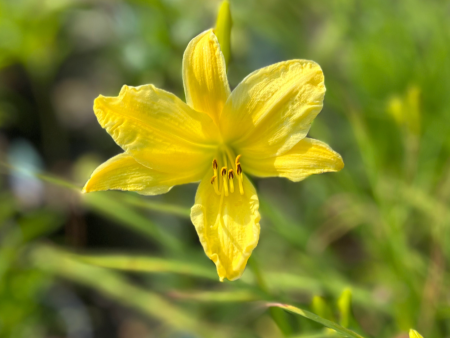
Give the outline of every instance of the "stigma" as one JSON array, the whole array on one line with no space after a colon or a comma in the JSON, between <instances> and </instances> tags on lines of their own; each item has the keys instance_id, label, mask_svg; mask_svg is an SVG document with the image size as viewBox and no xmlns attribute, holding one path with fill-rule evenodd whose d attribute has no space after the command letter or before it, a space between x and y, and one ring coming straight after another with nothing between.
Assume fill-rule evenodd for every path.
<instances>
[{"instance_id":1,"label":"stigma","mask_svg":"<svg viewBox=\"0 0 450 338\"><path fill-rule=\"evenodd\" d=\"M212 162L213 175L210 181L213 186L214 190L217 195L223 195L227 197L235 192L235 188L234 179L237 179L238 182L239 192L242 196L244 194L243 183L243 174L242 167L240 163L240 159L241 155L237 155L233 168L229 169L227 168L226 157L224 157L224 166L220 169L220 173L217 172L219 167L217 159L214 159ZM219 174L222 179L219 179Z\"/></svg>"}]
</instances>

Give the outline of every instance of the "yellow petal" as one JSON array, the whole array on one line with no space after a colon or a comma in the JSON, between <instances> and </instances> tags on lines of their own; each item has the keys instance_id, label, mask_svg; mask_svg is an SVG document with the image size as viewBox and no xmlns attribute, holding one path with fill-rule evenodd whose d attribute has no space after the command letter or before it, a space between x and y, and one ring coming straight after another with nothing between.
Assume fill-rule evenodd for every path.
<instances>
[{"instance_id":1,"label":"yellow petal","mask_svg":"<svg viewBox=\"0 0 450 338\"><path fill-rule=\"evenodd\" d=\"M423 338L421 334L419 334L416 330L410 329L409 334L409 338Z\"/></svg>"},{"instance_id":2,"label":"yellow petal","mask_svg":"<svg viewBox=\"0 0 450 338\"><path fill-rule=\"evenodd\" d=\"M260 159L242 156L240 160L244 171L256 176L265 177L285 177L296 183L313 174L318 174L326 172L333 172L340 171L344 166L342 158L339 154L334 151L325 143L311 138L305 138L300 141L291 149L282 155Z\"/></svg>"},{"instance_id":3,"label":"yellow petal","mask_svg":"<svg viewBox=\"0 0 450 338\"><path fill-rule=\"evenodd\" d=\"M222 111L224 105L230 94L229 86L226 73L226 66L224 57L221 51L219 43L215 35L212 30L208 30L195 37L188 45L183 57L183 79L186 98L186 102L197 111L205 113L216 119Z\"/></svg>"},{"instance_id":4,"label":"yellow petal","mask_svg":"<svg viewBox=\"0 0 450 338\"><path fill-rule=\"evenodd\" d=\"M209 116L196 112L178 98L172 94L156 88L152 84L138 87L123 87L118 97L107 97L99 96L94 103L94 110L101 125L126 152L133 156L135 160L149 168L168 173L200 171L204 173L215 151L214 140L217 134L216 128Z\"/></svg>"},{"instance_id":5,"label":"yellow petal","mask_svg":"<svg viewBox=\"0 0 450 338\"><path fill-rule=\"evenodd\" d=\"M260 231L259 201L255 190L248 178L244 176L244 195L240 195L238 191L231 193L226 198L223 194L219 196L215 193L209 176L203 179L198 188L194 205L191 210L191 219L195 227L202 245L207 256L215 263L219 277L222 282L224 278L231 280L238 279L244 271L247 261L258 242Z\"/></svg>"},{"instance_id":6,"label":"yellow petal","mask_svg":"<svg viewBox=\"0 0 450 338\"><path fill-rule=\"evenodd\" d=\"M134 191L144 195L156 195L166 193L175 185L184 184L199 181L202 177L191 172L191 175L173 174L159 172L144 166L135 161L132 156L122 153L110 159L98 167L93 173L83 189L84 193L97 191L114 190Z\"/></svg>"},{"instance_id":7,"label":"yellow petal","mask_svg":"<svg viewBox=\"0 0 450 338\"><path fill-rule=\"evenodd\" d=\"M322 109L325 90L323 73L319 65L312 61L302 60L285 61L258 70L249 75L236 87L227 101L220 119L225 139L243 158L252 154L261 157L279 155L290 149L300 140L306 136L313 120Z\"/></svg>"}]
</instances>

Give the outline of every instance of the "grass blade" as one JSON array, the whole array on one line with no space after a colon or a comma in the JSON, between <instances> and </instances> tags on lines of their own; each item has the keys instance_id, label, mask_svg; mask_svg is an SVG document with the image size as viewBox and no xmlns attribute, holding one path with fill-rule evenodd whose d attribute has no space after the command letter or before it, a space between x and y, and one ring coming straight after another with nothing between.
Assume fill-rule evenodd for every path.
<instances>
[{"instance_id":1,"label":"grass blade","mask_svg":"<svg viewBox=\"0 0 450 338\"><path fill-rule=\"evenodd\" d=\"M190 218L190 208L183 207L176 205L166 203L150 201L149 199L135 194L125 193L121 193L121 198L125 203L141 208L146 209L157 212L168 214L172 214L172 215L188 219Z\"/></svg>"},{"instance_id":2,"label":"grass blade","mask_svg":"<svg viewBox=\"0 0 450 338\"><path fill-rule=\"evenodd\" d=\"M331 321L325 319L317 315L305 310L295 307L291 305L279 303L267 303L266 305L270 307L276 307L281 308L287 311L294 313L311 320L323 325L324 326L334 330L339 334L345 337L352 338L364 338L353 331L350 330L343 327L338 324Z\"/></svg>"},{"instance_id":3,"label":"grass blade","mask_svg":"<svg viewBox=\"0 0 450 338\"><path fill-rule=\"evenodd\" d=\"M173 291L168 294L175 299L188 300L199 302L224 303L246 302L260 300L261 296L256 293L249 290L236 290L232 291L205 291L187 292Z\"/></svg>"},{"instance_id":4,"label":"grass blade","mask_svg":"<svg viewBox=\"0 0 450 338\"><path fill-rule=\"evenodd\" d=\"M174 273L209 279L216 281L219 280L214 269L201 266L186 262L159 258L146 256L137 256L113 254L97 255L88 255L70 254L73 259L76 259L85 263L102 267L120 270L140 272Z\"/></svg>"},{"instance_id":5,"label":"grass blade","mask_svg":"<svg viewBox=\"0 0 450 338\"><path fill-rule=\"evenodd\" d=\"M179 207L162 203L147 202L141 199L137 196L128 195L125 197L113 198L107 193L81 194L81 188L66 180L48 174L35 172L30 170L19 168L11 165L5 162L0 162L1 166L9 171L13 171L23 175L35 177L47 183L71 190L75 193L80 195L83 203L86 207L126 227L156 240L169 250L175 252L181 252L183 247L182 242L168 232L162 230L147 218L129 207L132 205L169 213L186 218L189 217L189 210Z\"/></svg>"},{"instance_id":6,"label":"grass blade","mask_svg":"<svg viewBox=\"0 0 450 338\"><path fill-rule=\"evenodd\" d=\"M86 264L75 259L63 251L46 245L35 245L29 252L29 256L33 265L53 275L65 278L86 286L120 303L136 309L145 314L162 322L167 324L180 332L189 332L197 334L203 337L225 337L229 335L223 330L212 326L204 322L199 323L190 313L169 302L159 295L132 284L122 276L106 269Z\"/></svg>"}]
</instances>

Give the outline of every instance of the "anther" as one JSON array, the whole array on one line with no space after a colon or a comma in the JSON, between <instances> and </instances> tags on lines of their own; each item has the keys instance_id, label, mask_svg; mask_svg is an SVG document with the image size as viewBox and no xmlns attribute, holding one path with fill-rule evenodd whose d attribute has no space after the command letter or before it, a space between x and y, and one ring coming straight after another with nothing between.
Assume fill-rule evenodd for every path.
<instances>
[{"instance_id":1,"label":"anther","mask_svg":"<svg viewBox=\"0 0 450 338\"><path fill-rule=\"evenodd\" d=\"M232 169L231 168L228 172L228 177L229 179L233 179L234 177L234 173Z\"/></svg>"},{"instance_id":2,"label":"anther","mask_svg":"<svg viewBox=\"0 0 450 338\"><path fill-rule=\"evenodd\" d=\"M232 169L231 168L228 172L228 178L230 186L230 192L233 193L234 193L234 181L233 183L234 174Z\"/></svg>"},{"instance_id":3,"label":"anther","mask_svg":"<svg viewBox=\"0 0 450 338\"><path fill-rule=\"evenodd\" d=\"M217 161L215 158L212 163L213 171L213 175L214 175L212 180L211 181L212 185L213 184L216 194L220 195L219 188L218 180L215 179L218 177L217 169L218 167Z\"/></svg>"},{"instance_id":4,"label":"anther","mask_svg":"<svg viewBox=\"0 0 450 338\"><path fill-rule=\"evenodd\" d=\"M239 184L239 190L241 195L245 194L244 193L243 186L243 173L241 165L239 161L241 156L242 155L238 155L236 158L235 162L236 166L236 172Z\"/></svg>"},{"instance_id":5,"label":"anther","mask_svg":"<svg viewBox=\"0 0 450 338\"><path fill-rule=\"evenodd\" d=\"M240 163L237 164L237 170L236 168L237 174L239 177L242 173L242 169Z\"/></svg>"},{"instance_id":6,"label":"anther","mask_svg":"<svg viewBox=\"0 0 450 338\"><path fill-rule=\"evenodd\" d=\"M229 194L227 180L227 169L226 167L222 167L221 172L223 183L223 187L225 195L226 196L230 195Z\"/></svg>"}]
</instances>

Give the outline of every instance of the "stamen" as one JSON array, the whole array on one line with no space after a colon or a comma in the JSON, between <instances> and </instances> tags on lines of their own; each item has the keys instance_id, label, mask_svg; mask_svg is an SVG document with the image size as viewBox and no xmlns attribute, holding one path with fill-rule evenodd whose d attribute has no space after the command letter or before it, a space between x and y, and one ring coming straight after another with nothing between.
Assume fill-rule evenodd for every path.
<instances>
[{"instance_id":1,"label":"stamen","mask_svg":"<svg viewBox=\"0 0 450 338\"><path fill-rule=\"evenodd\" d=\"M239 190L241 195L244 195L243 182L243 180L242 175L238 175Z\"/></svg>"},{"instance_id":2,"label":"stamen","mask_svg":"<svg viewBox=\"0 0 450 338\"><path fill-rule=\"evenodd\" d=\"M236 158L235 162L236 166L236 172L239 184L239 190L241 195L245 194L244 193L243 186L243 173L241 165L239 161L241 157L241 155L238 155Z\"/></svg>"},{"instance_id":3,"label":"stamen","mask_svg":"<svg viewBox=\"0 0 450 338\"><path fill-rule=\"evenodd\" d=\"M226 167L222 167L221 172L223 183L223 185L225 196L228 196L229 194L227 180L227 169Z\"/></svg>"},{"instance_id":4,"label":"stamen","mask_svg":"<svg viewBox=\"0 0 450 338\"><path fill-rule=\"evenodd\" d=\"M220 195L218 188L217 179L216 181L217 177L215 174L211 179L210 181L213 186L216 193L216 194Z\"/></svg>"},{"instance_id":5,"label":"stamen","mask_svg":"<svg viewBox=\"0 0 450 338\"><path fill-rule=\"evenodd\" d=\"M236 167L240 162L239 161L241 157L241 154L240 154L236 157L235 161Z\"/></svg>"},{"instance_id":6,"label":"stamen","mask_svg":"<svg viewBox=\"0 0 450 338\"><path fill-rule=\"evenodd\" d=\"M233 183L234 174L232 169L231 168L228 172L228 178L230 186L230 192L233 193L234 193L234 181Z\"/></svg>"},{"instance_id":7,"label":"stamen","mask_svg":"<svg viewBox=\"0 0 450 338\"><path fill-rule=\"evenodd\" d=\"M212 180L212 183L214 187L216 194L220 195L219 189L218 180L215 179L218 175L217 170L218 166L217 161L215 158L212 163L214 176L213 175L214 179L215 180Z\"/></svg>"}]
</instances>

